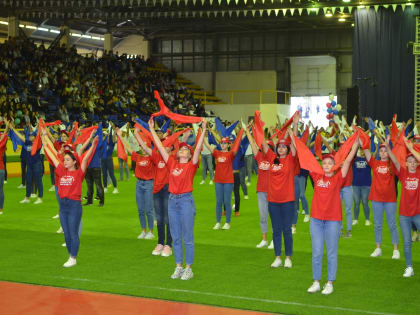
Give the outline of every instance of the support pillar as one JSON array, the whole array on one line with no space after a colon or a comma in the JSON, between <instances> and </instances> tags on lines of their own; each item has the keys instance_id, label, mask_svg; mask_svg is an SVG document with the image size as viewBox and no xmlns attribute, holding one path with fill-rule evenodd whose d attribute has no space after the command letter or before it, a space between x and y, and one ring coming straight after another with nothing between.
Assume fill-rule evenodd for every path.
<instances>
[{"instance_id":1,"label":"support pillar","mask_svg":"<svg viewBox=\"0 0 420 315\"><path fill-rule=\"evenodd\" d=\"M104 36L104 51L108 52L112 52L113 50L113 38L111 33L105 33Z\"/></svg>"},{"instance_id":2,"label":"support pillar","mask_svg":"<svg viewBox=\"0 0 420 315\"><path fill-rule=\"evenodd\" d=\"M19 37L19 20L17 17L11 16L9 17L8 18L8 36L12 38Z\"/></svg>"},{"instance_id":3,"label":"support pillar","mask_svg":"<svg viewBox=\"0 0 420 315\"><path fill-rule=\"evenodd\" d=\"M70 38L70 30L68 26L64 25L60 27L60 33L63 34L60 40L60 47L64 46L67 50L69 48Z\"/></svg>"}]
</instances>

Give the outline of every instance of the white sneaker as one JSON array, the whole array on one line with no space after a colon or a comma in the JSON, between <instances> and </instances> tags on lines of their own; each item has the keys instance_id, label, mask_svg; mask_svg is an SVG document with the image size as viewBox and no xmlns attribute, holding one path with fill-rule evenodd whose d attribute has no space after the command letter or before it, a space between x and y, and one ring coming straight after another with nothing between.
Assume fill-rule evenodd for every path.
<instances>
[{"instance_id":1,"label":"white sneaker","mask_svg":"<svg viewBox=\"0 0 420 315\"><path fill-rule=\"evenodd\" d=\"M53 215L52 219L59 219L59 214L58 214L54 216Z\"/></svg>"},{"instance_id":2,"label":"white sneaker","mask_svg":"<svg viewBox=\"0 0 420 315\"><path fill-rule=\"evenodd\" d=\"M171 275L171 279L177 279L181 278L182 274L183 276L184 270L182 267L176 267L173 274Z\"/></svg>"},{"instance_id":3,"label":"white sneaker","mask_svg":"<svg viewBox=\"0 0 420 315\"><path fill-rule=\"evenodd\" d=\"M276 257L274 261L271 265L272 268L277 268L281 266L282 266L282 262L281 258Z\"/></svg>"},{"instance_id":4,"label":"white sneaker","mask_svg":"<svg viewBox=\"0 0 420 315\"><path fill-rule=\"evenodd\" d=\"M418 238L418 233L414 232L412 236L412 242L416 242Z\"/></svg>"},{"instance_id":5,"label":"white sneaker","mask_svg":"<svg viewBox=\"0 0 420 315\"><path fill-rule=\"evenodd\" d=\"M248 200L249 198L248 194L247 196L246 194L244 197L245 200Z\"/></svg>"},{"instance_id":6,"label":"white sneaker","mask_svg":"<svg viewBox=\"0 0 420 315\"><path fill-rule=\"evenodd\" d=\"M310 216L309 215L305 215L304 218L303 222L305 222L303 223L309 222L310 218Z\"/></svg>"},{"instance_id":7,"label":"white sneaker","mask_svg":"<svg viewBox=\"0 0 420 315\"><path fill-rule=\"evenodd\" d=\"M43 203L42 199L38 198L34 203L35 204L39 204Z\"/></svg>"},{"instance_id":8,"label":"white sneaker","mask_svg":"<svg viewBox=\"0 0 420 315\"><path fill-rule=\"evenodd\" d=\"M221 228L221 224L220 223L216 223L214 227L213 226L213 230L219 230Z\"/></svg>"},{"instance_id":9,"label":"white sneaker","mask_svg":"<svg viewBox=\"0 0 420 315\"><path fill-rule=\"evenodd\" d=\"M210 180L209 185L213 185L213 180Z\"/></svg>"},{"instance_id":10,"label":"white sneaker","mask_svg":"<svg viewBox=\"0 0 420 315\"><path fill-rule=\"evenodd\" d=\"M150 240L155 238L154 234L153 233L149 231L144 238L145 239L146 239Z\"/></svg>"},{"instance_id":11,"label":"white sneaker","mask_svg":"<svg viewBox=\"0 0 420 315\"><path fill-rule=\"evenodd\" d=\"M7 180L4 180L3 183L6 184L7 184Z\"/></svg>"},{"instance_id":12,"label":"white sneaker","mask_svg":"<svg viewBox=\"0 0 420 315\"><path fill-rule=\"evenodd\" d=\"M225 223L222 228L224 230L229 230L230 228L230 224L229 223Z\"/></svg>"},{"instance_id":13,"label":"white sneaker","mask_svg":"<svg viewBox=\"0 0 420 315\"><path fill-rule=\"evenodd\" d=\"M49 190L51 192L55 191L55 186L51 186Z\"/></svg>"},{"instance_id":14,"label":"white sneaker","mask_svg":"<svg viewBox=\"0 0 420 315\"><path fill-rule=\"evenodd\" d=\"M193 278L193 273L191 268L185 268L183 273L181 277L181 280L191 280L189 279Z\"/></svg>"},{"instance_id":15,"label":"white sneaker","mask_svg":"<svg viewBox=\"0 0 420 315\"><path fill-rule=\"evenodd\" d=\"M320 286L319 282L315 281L314 281L312 285L310 285L312 286L308 288L307 292L310 293L315 293L319 291L320 291Z\"/></svg>"},{"instance_id":16,"label":"white sneaker","mask_svg":"<svg viewBox=\"0 0 420 315\"><path fill-rule=\"evenodd\" d=\"M358 224L358 220L353 220L352 223L353 226Z\"/></svg>"},{"instance_id":17,"label":"white sneaker","mask_svg":"<svg viewBox=\"0 0 420 315\"><path fill-rule=\"evenodd\" d=\"M152 252L152 255L156 256L160 256L162 253L164 246L162 244L158 244Z\"/></svg>"},{"instance_id":18,"label":"white sneaker","mask_svg":"<svg viewBox=\"0 0 420 315\"><path fill-rule=\"evenodd\" d=\"M21 189L27 188L26 187L26 186L21 184L16 188Z\"/></svg>"},{"instance_id":19,"label":"white sneaker","mask_svg":"<svg viewBox=\"0 0 420 315\"><path fill-rule=\"evenodd\" d=\"M414 271L412 267L410 266L411 267L407 267L404 272L403 277L407 278L410 277L414 276Z\"/></svg>"},{"instance_id":20,"label":"white sneaker","mask_svg":"<svg viewBox=\"0 0 420 315\"><path fill-rule=\"evenodd\" d=\"M146 232L142 231L141 234L138 235L137 239L144 239L146 235Z\"/></svg>"},{"instance_id":21,"label":"white sneaker","mask_svg":"<svg viewBox=\"0 0 420 315\"><path fill-rule=\"evenodd\" d=\"M236 207L234 203L232 206L232 210L235 210Z\"/></svg>"},{"instance_id":22,"label":"white sneaker","mask_svg":"<svg viewBox=\"0 0 420 315\"><path fill-rule=\"evenodd\" d=\"M268 249L274 249L273 239L270 243L270 246L269 244Z\"/></svg>"},{"instance_id":23,"label":"white sneaker","mask_svg":"<svg viewBox=\"0 0 420 315\"><path fill-rule=\"evenodd\" d=\"M108 187L104 188L104 193L107 193L108 192L108 188L106 188Z\"/></svg>"},{"instance_id":24,"label":"white sneaker","mask_svg":"<svg viewBox=\"0 0 420 315\"><path fill-rule=\"evenodd\" d=\"M290 229L292 230L292 234L296 234L296 227L291 226L293 227Z\"/></svg>"},{"instance_id":25,"label":"white sneaker","mask_svg":"<svg viewBox=\"0 0 420 315\"><path fill-rule=\"evenodd\" d=\"M32 193L30 196L30 198L35 198L38 196L36 194Z\"/></svg>"},{"instance_id":26,"label":"white sneaker","mask_svg":"<svg viewBox=\"0 0 420 315\"><path fill-rule=\"evenodd\" d=\"M3 215L3 211L0 211L0 215Z\"/></svg>"},{"instance_id":27,"label":"white sneaker","mask_svg":"<svg viewBox=\"0 0 420 315\"><path fill-rule=\"evenodd\" d=\"M246 184L246 186L250 186L251 185L248 181Z\"/></svg>"},{"instance_id":28,"label":"white sneaker","mask_svg":"<svg viewBox=\"0 0 420 315\"><path fill-rule=\"evenodd\" d=\"M305 214L305 210L302 210L301 214L304 215Z\"/></svg>"},{"instance_id":29,"label":"white sneaker","mask_svg":"<svg viewBox=\"0 0 420 315\"><path fill-rule=\"evenodd\" d=\"M382 256L382 252L381 248L376 248L372 254L369 256L373 257L377 257Z\"/></svg>"},{"instance_id":30,"label":"white sneaker","mask_svg":"<svg viewBox=\"0 0 420 315\"><path fill-rule=\"evenodd\" d=\"M20 201L21 204L27 203L30 203L30 199L26 199L26 198Z\"/></svg>"},{"instance_id":31,"label":"white sneaker","mask_svg":"<svg viewBox=\"0 0 420 315\"><path fill-rule=\"evenodd\" d=\"M75 266L77 263L75 258L70 257L67 262L63 264L63 267L67 267L66 268Z\"/></svg>"},{"instance_id":32,"label":"white sneaker","mask_svg":"<svg viewBox=\"0 0 420 315\"><path fill-rule=\"evenodd\" d=\"M393 259L400 259L400 254L399 250L393 250L392 260Z\"/></svg>"},{"instance_id":33,"label":"white sneaker","mask_svg":"<svg viewBox=\"0 0 420 315\"><path fill-rule=\"evenodd\" d=\"M66 243L62 243L61 245L62 247L66 247Z\"/></svg>"},{"instance_id":34,"label":"white sneaker","mask_svg":"<svg viewBox=\"0 0 420 315\"><path fill-rule=\"evenodd\" d=\"M256 245L257 248L262 248L268 245L268 242L266 240L262 240L259 244Z\"/></svg>"},{"instance_id":35,"label":"white sneaker","mask_svg":"<svg viewBox=\"0 0 420 315\"><path fill-rule=\"evenodd\" d=\"M332 284L327 282L324 286L322 291L321 293L325 295L329 295L329 294L333 293L334 289L333 291L333 286Z\"/></svg>"},{"instance_id":36,"label":"white sneaker","mask_svg":"<svg viewBox=\"0 0 420 315\"><path fill-rule=\"evenodd\" d=\"M63 233L63 230L61 226L60 227L57 231L56 233L58 234Z\"/></svg>"},{"instance_id":37,"label":"white sneaker","mask_svg":"<svg viewBox=\"0 0 420 315\"><path fill-rule=\"evenodd\" d=\"M115 187L113 190L112 194L118 194L119 192L117 188Z\"/></svg>"},{"instance_id":38,"label":"white sneaker","mask_svg":"<svg viewBox=\"0 0 420 315\"><path fill-rule=\"evenodd\" d=\"M371 224L372 223L368 220L365 221L365 226L370 226Z\"/></svg>"},{"instance_id":39,"label":"white sneaker","mask_svg":"<svg viewBox=\"0 0 420 315\"><path fill-rule=\"evenodd\" d=\"M206 184L205 183L205 181L203 179L200 183L200 185Z\"/></svg>"},{"instance_id":40,"label":"white sneaker","mask_svg":"<svg viewBox=\"0 0 420 315\"><path fill-rule=\"evenodd\" d=\"M290 258L286 258L285 260L284 267L287 268L292 268L292 262Z\"/></svg>"},{"instance_id":41,"label":"white sneaker","mask_svg":"<svg viewBox=\"0 0 420 315\"><path fill-rule=\"evenodd\" d=\"M163 257L168 257L172 255L172 250L170 246L169 245L165 245L163 248L161 255Z\"/></svg>"}]
</instances>

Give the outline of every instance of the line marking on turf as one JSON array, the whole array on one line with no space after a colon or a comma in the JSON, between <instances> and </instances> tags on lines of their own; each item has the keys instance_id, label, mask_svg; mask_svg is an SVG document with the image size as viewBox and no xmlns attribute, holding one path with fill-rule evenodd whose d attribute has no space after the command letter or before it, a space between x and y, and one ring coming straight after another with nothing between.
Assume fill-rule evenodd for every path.
<instances>
[{"instance_id":1,"label":"line marking on turf","mask_svg":"<svg viewBox=\"0 0 420 315\"><path fill-rule=\"evenodd\" d=\"M116 285L125 286L129 285L129 286L155 290L177 292L200 295L241 300L269 303L274 304L278 304L298 306L309 308L324 309L328 310L341 311L366 314L379 315L398 315L394 313L377 312L358 309L322 305L299 303L301 302L296 302L277 300L265 299L242 296L231 295L216 293L182 289L169 288L163 287L142 285L136 284L130 284L110 281L106 281L83 278L75 278L59 276L58 277L52 276L46 276L48 277L65 280L70 280L84 282L89 282L101 284Z\"/></svg>"}]
</instances>

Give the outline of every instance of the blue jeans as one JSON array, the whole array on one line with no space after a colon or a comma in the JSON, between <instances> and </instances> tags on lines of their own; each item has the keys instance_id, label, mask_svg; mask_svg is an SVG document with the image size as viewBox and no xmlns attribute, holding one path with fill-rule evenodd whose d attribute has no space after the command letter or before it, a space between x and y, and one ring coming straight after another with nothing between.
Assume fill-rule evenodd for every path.
<instances>
[{"instance_id":1,"label":"blue jeans","mask_svg":"<svg viewBox=\"0 0 420 315\"><path fill-rule=\"evenodd\" d=\"M176 264L182 264L183 260L183 250L182 241L184 241L185 253L185 263L188 265L192 265L194 260L194 222L196 211L195 205L192 193L186 193L177 195L173 194L169 194L168 211L170 229L173 241L173 251Z\"/></svg>"},{"instance_id":2,"label":"blue jeans","mask_svg":"<svg viewBox=\"0 0 420 315\"><path fill-rule=\"evenodd\" d=\"M205 180L206 180L208 170L210 178L212 181L214 177L214 173L212 155L210 154L205 154L207 155L202 154L201 156L202 160L202 179Z\"/></svg>"},{"instance_id":3,"label":"blue jeans","mask_svg":"<svg viewBox=\"0 0 420 315\"><path fill-rule=\"evenodd\" d=\"M108 183L108 174L111 179L114 187L117 187L117 183L114 172L114 168L112 156L110 156L104 159L101 159L101 165L103 177L103 184L104 188L106 188Z\"/></svg>"},{"instance_id":4,"label":"blue jeans","mask_svg":"<svg viewBox=\"0 0 420 315\"><path fill-rule=\"evenodd\" d=\"M268 220L268 209L267 192L257 192L258 203L260 218L260 225L262 233L267 233L268 231L267 218Z\"/></svg>"},{"instance_id":5,"label":"blue jeans","mask_svg":"<svg viewBox=\"0 0 420 315\"><path fill-rule=\"evenodd\" d=\"M54 187L55 183L55 167L53 165L49 164L50 175L51 181L51 183Z\"/></svg>"},{"instance_id":6,"label":"blue jeans","mask_svg":"<svg viewBox=\"0 0 420 315\"><path fill-rule=\"evenodd\" d=\"M342 201L344 200L345 211L346 217L346 230L351 232L352 228L352 218L353 192L352 186L346 186L341 188L340 192L340 196ZM343 229L343 221L341 221L341 229Z\"/></svg>"},{"instance_id":7,"label":"blue jeans","mask_svg":"<svg viewBox=\"0 0 420 315\"><path fill-rule=\"evenodd\" d=\"M306 176L298 176L299 190L299 198L301 202L303 210L304 210L306 215L310 214L309 213L309 209L307 200L305 195L307 178ZM298 209L299 211L299 208Z\"/></svg>"},{"instance_id":8,"label":"blue jeans","mask_svg":"<svg viewBox=\"0 0 420 315\"><path fill-rule=\"evenodd\" d=\"M295 199L294 204L295 210L292 224L295 225L297 224L298 215L299 211L299 204L300 188L298 176L294 176L294 189Z\"/></svg>"},{"instance_id":9,"label":"blue jeans","mask_svg":"<svg viewBox=\"0 0 420 315\"><path fill-rule=\"evenodd\" d=\"M153 212L153 180L144 180L138 179L136 185L136 200L137 204L140 223L143 230L145 230L148 223L149 230L153 230L154 219ZM146 214L147 216L147 223L146 220Z\"/></svg>"},{"instance_id":10,"label":"blue jeans","mask_svg":"<svg viewBox=\"0 0 420 315\"><path fill-rule=\"evenodd\" d=\"M59 214L61 226L62 226L64 233L66 245L69 255L73 257L77 257L78 252L80 244L80 237L79 233L81 225L82 209L81 201L73 200L66 198L62 198L60 201Z\"/></svg>"},{"instance_id":11,"label":"blue jeans","mask_svg":"<svg viewBox=\"0 0 420 315\"><path fill-rule=\"evenodd\" d=\"M360 210L360 202L362 202L365 216L365 219L368 220L370 215L369 201L368 199L370 191L370 186L353 186L353 190L354 210L354 219L358 221Z\"/></svg>"},{"instance_id":12,"label":"blue jeans","mask_svg":"<svg viewBox=\"0 0 420 315\"><path fill-rule=\"evenodd\" d=\"M21 158L21 171L22 185L25 186L26 184L26 180L27 166L26 159L22 157Z\"/></svg>"},{"instance_id":13,"label":"blue jeans","mask_svg":"<svg viewBox=\"0 0 420 315\"><path fill-rule=\"evenodd\" d=\"M412 216L406 216L400 215L399 217L399 221L403 238L404 244L404 254L406 262L407 267L412 266L412 256L411 249L412 245L411 234L411 227L413 223L417 228L417 230L420 230L420 215Z\"/></svg>"},{"instance_id":14,"label":"blue jeans","mask_svg":"<svg viewBox=\"0 0 420 315\"><path fill-rule=\"evenodd\" d=\"M223 204L224 204L225 209L226 213L226 223L230 223L231 215L232 211L231 204L231 197L233 189L234 184L232 183L215 183L216 197L216 219L219 224L221 220Z\"/></svg>"},{"instance_id":15,"label":"blue jeans","mask_svg":"<svg viewBox=\"0 0 420 315\"><path fill-rule=\"evenodd\" d=\"M168 216L168 197L169 199L168 183L158 192L153 195L155 213L155 217L157 222L158 238L158 244L172 246L172 240L169 223ZM166 228L166 244L165 241L165 226Z\"/></svg>"},{"instance_id":16,"label":"blue jeans","mask_svg":"<svg viewBox=\"0 0 420 315\"><path fill-rule=\"evenodd\" d=\"M38 194L39 198L43 198L43 191L42 176L43 172L42 161L35 162L37 163L27 165L26 181L27 185L26 186L26 197L29 198L32 192L32 181L34 178L35 184L38 190Z\"/></svg>"},{"instance_id":17,"label":"blue jeans","mask_svg":"<svg viewBox=\"0 0 420 315\"><path fill-rule=\"evenodd\" d=\"M5 170L0 170L0 210L2 210L4 205L4 182Z\"/></svg>"},{"instance_id":18,"label":"blue jeans","mask_svg":"<svg viewBox=\"0 0 420 315\"><path fill-rule=\"evenodd\" d=\"M396 224L396 213L397 207L396 202L381 202L371 201L373 213L374 221L375 240L377 244L382 244L382 237L383 215L384 211L385 211L389 229L390 229L391 235L392 244L397 245L399 240L399 236Z\"/></svg>"},{"instance_id":19,"label":"blue jeans","mask_svg":"<svg viewBox=\"0 0 420 315\"><path fill-rule=\"evenodd\" d=\"M337 266L337 258L339 234L341 226L341 221L334 221L322 220L311 218L310 223L310 231L312 243L312 261L313 279L318 281L321 280L322 270L322 264L324 248L324 243L326 244L327 254L327 260L328 280L332 281L336 280Z\"/></svg>"},{"instance_id":20,"label":"blue jeans","mask_svg":"<svg viewBox=\"0 0 420 315\"><path fill-rule=\"evenodd\" d=\"M291 227L294 215L295 207L295 201L280 203L268 202L268 208L272 224L273 236L273 240L274 246L275 256L281 256L282 242L282 236L284 237L285 249L285 256L292 256L293 250L293 240L292 236Z\"/></svg>"},{"instance_id":21,"label":"blue jeans","mask_svg":"<svg viewBox=\"0 0 420 315\"><path fill-rule=\"evenodd\" d=\"M121 182L124 178L124 170L125 170L127 181L129 178L129 171L128 162L127 162L120 158L118 158L119 166L120 176L120 180Z\"/></svg>"}]
</instances>

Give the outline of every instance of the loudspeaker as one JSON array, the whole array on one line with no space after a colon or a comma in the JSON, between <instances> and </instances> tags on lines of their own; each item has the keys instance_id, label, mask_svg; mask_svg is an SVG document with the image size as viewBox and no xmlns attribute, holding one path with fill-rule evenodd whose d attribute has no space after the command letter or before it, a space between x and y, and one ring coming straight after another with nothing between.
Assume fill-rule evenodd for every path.
<instances>
[{"instance_id":1,"label":"loudspeaker","mask_svg":"<svg viewBox=\"0 0 420 315\"><path fill-rule=\"evenodd\" d=\"M357 115L357 123L359 126L362 121L362 117L360 117L359 94L359 89L357 85L353 86L355 87L349 88L347 90L347 121L350 125L352 121L354 116Z\"/></svg>"}]
</instances>

